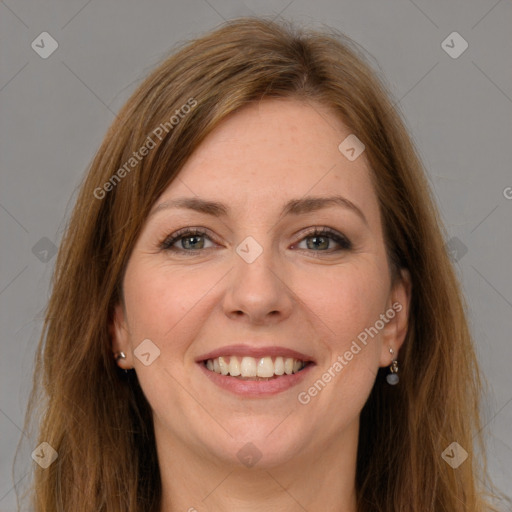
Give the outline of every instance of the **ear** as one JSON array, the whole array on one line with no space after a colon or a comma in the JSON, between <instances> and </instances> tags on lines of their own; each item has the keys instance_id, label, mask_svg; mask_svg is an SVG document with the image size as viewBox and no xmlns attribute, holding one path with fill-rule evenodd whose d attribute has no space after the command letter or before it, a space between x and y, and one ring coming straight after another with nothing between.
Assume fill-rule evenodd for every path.
<instances>
[{"instance_id":1,"label":"ear","mask_svg":"<svg viewBox=\"0 0 512 512\"><path fill-rule=\"evenodd\" d=\"M388 321L383 330L380 367L389 366L394 358L397 358L400 349L405 339L408 330L411 294L412 290L412 284L410 274L407 269L400 269L400 274L392 288L390 293L386 311L384 315ZM390 352L390 348L394 350L394 356Z\"/></svg>"},{"instance_id":2,"label":"ear","mask_svg":"<svg viewBox=\"0 0 512 512\"><path fill-rule=\"evenodd\" d=\"M126 357L125 359L119 359L116 364L121 368L127 370L133 368L132 359L132 355L130 343L129 329L126 320L126 313L123 305L118 303L115 307L111 321L109 325L109 330L111 338L112 351L114 355L120 352L124 353Z\"/></svg>"}]
</instances>

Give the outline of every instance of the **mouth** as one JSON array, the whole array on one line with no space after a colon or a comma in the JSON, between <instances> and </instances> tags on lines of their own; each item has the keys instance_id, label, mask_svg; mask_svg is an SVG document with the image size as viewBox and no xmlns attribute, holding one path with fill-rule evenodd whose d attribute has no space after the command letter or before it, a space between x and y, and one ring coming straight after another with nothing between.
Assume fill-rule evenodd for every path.
<instances>
[{"instance_id":1,"label":"mouth","mask_svg":"<svg viewBox=\"0 0 512 512\"><path fill-rule=\"evenodd\" d=\"M219 387L232 393L251 398L263 397L280 393L296 385L302 381L316 363L310 356L282 347L261 347L255 348L242 345L233 345L215 350L196 359L196 363L208 379Z\"/></svg>"},{"instance_id":2,"label":"mouth","mask_svg":"<svg viewBox=\"0 0 512 512\"><path fill-rule=\"evenodd\" d=\"M221 356L203 361L204 366L210 371L220 375L232 377L239 380L252 381L266 381L275 379L285 375L293 375L303 370L311 362L291 357L276 356L274 357L268 355L263 357L239 356L231 355L229 356Z\"/></svg>"}]
</instances>

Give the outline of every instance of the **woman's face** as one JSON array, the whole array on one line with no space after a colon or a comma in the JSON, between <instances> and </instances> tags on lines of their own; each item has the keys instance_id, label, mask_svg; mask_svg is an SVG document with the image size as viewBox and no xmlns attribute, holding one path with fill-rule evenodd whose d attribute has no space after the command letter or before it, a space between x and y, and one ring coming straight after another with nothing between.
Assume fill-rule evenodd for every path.
<instances>
[{"instance_id":1,"label":"woman's face","mask_svg":"<svg viewBox=\"0 0 512 512\"><path fill-rule=\"evenodd\" d=\"M127 358L119 363L123 368L134 368L153 413L157 446L184 450L208 460L250 465L271 466L313 457L357 438L359 414L373 386L378 368L391 364L390 346L396 355L405 335L409 288L404 280L392 287L377 200L364 153L354 160L349 141L337 148L351 132L323 105L292 100L269 99L250 105L228 117L203 141L174 181L157 200L130 257L123 284L124 305L116 308L112 349L125 351Z\"/></svg>"}]
</instances>

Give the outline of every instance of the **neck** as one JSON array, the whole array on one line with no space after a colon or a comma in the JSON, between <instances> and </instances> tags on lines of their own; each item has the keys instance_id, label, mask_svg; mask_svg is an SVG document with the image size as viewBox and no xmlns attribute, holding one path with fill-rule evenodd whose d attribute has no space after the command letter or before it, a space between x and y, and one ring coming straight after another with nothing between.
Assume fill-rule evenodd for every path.
<instances>
[{"instance_id":1,"label":"neck","mask_svg":"<svg viewBox=\"0 0 512 512\"><path fill-rule=\"evenodd\" d=\"M160 435L156 427L157 446L162 484L162 501L161 512L204 512L208 511L225 512L261 512L271 510L286 512L303 512L307 510L334 510L342 512L356 512L355 476L358 434L358 421L338 437L325 442L323 446L316 444L309 449L302 450L301 455L271 467L258 463L250 469L234 462L205 457L175 439Z\"/></svg>"}]
</instances>

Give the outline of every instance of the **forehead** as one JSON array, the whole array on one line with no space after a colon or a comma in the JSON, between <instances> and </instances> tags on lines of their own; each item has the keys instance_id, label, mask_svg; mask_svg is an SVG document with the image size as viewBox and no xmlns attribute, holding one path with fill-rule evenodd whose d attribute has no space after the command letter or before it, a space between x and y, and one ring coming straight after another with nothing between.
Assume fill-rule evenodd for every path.
<instances>
[{"instance_id":1,"label":"forehead","mask_svg":"<svg viewBox=\"0 0 512 512\"><path fill-rule=\"evenodd\" d=\"M234 210L240 211L253 205L274 204L279 207L289 199L310 195L342 194L365 210L370 218L378 215L377 203L364 153L352 162L337 149L340 144L351 132L334 112L320 103L286 99L266 99L248 105L228 116L208 135L188 160L180 172L178 179L174 180L161 197L165 200L185 195L217 200L230 204Z\"/></svg>"}]
</instances>

